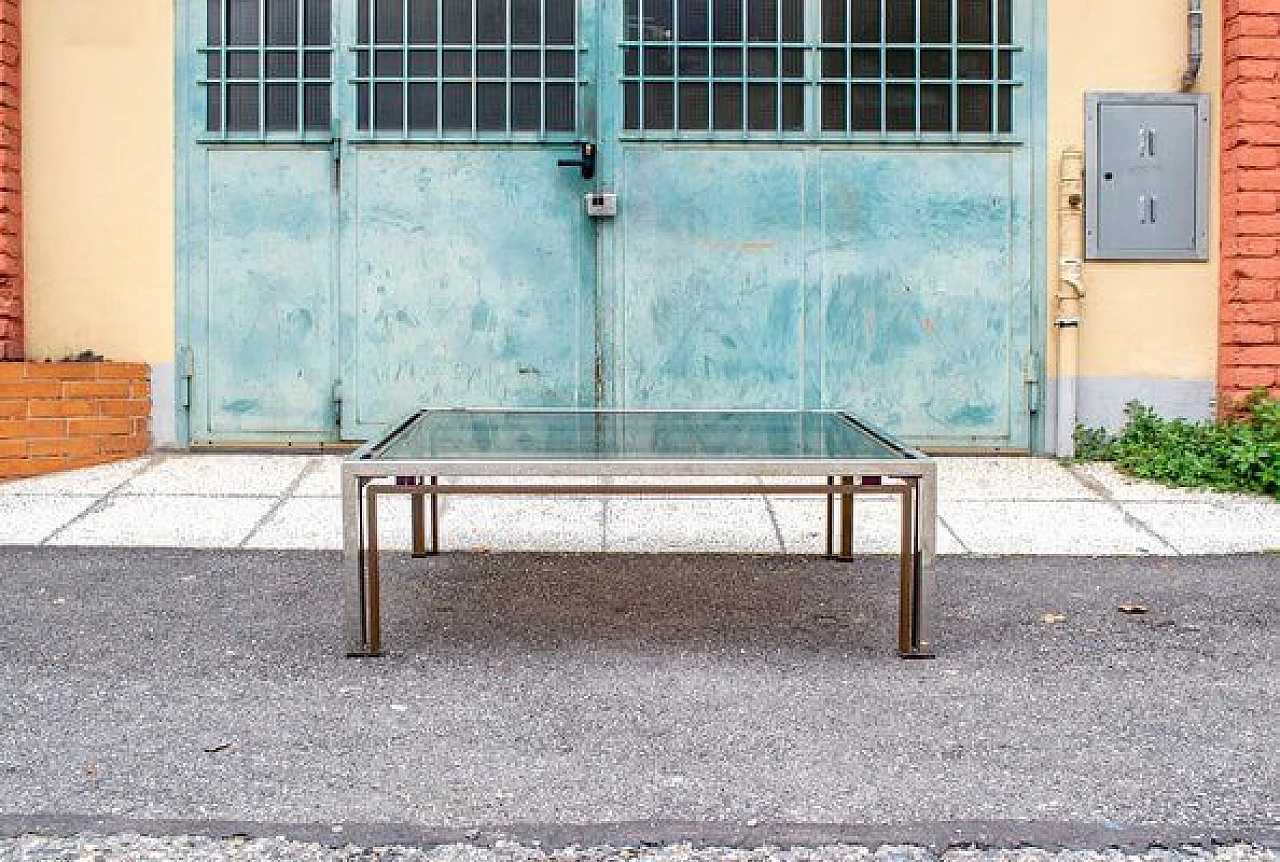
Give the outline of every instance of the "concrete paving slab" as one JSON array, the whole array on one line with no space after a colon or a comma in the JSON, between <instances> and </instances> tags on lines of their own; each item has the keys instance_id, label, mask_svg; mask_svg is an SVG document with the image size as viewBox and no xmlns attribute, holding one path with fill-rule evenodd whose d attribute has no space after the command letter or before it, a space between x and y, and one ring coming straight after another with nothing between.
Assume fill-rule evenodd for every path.
<instances>
[{"instance_id":1,"label":"concrete paving slab","mask_svg":"<svg viewBox=\"0 0 1280 862\"><path fill-rule=\"evenodd\" d=\"M343 455L323 455L310 458L304 475L292 495L296 497L341 497L341 467Z\"/></svg>"},{"instance_id":2,"label":"concrete paving slab","mask_svg":"<svg viewBox=\"0 0 1280 862\"><path fill-rule=\"evenodd\" d=\"M631 498L610 498L605 507L605 550L631 552L699 551L704 552L780 552L783 547L763 497L746 499L726 498L635 499Z\"/></svg>"},{"instance_id":3,"label":"concrete paving slab","mask_svg":"<svg viewBox=\"0 0 1280 862\"><path fill-rule=\"evenodd\" d=\"M1023 502L942 500L938 512L961 543L972 553L1027 555L1121 555L1171 554L1175 551L1155 536L1131 524L1117 507L1106 503L1070 501L1057 502L1037 501Z\"/></svg>"},{"instance_id":4,"label":"concrete paving slab","mask_svg":"<svg viewBox=\"0 0 1280 862\"><path fill-rule=\"evenodd\" d=\"M770 503L781 534L784 550L789 553L816 554L826 553L825 521L826 517L825 499L770 498ZM900 505L896 500L876 497L855 500L854 509L854 553L894 554L898 552ZM965 552L944 524L938 524L938 553L951 554Z\"/></svg>"},{"instance_id":5,"label":"concrete paving slab","mask_svg":"<svg viewBox=\"0 0 1280 862\"><path fill-rule=\"evenodd\" d=\"M333 550L342 548L342 514L341 499L334 497L300 497L284 501L245 541L244 547L258 549L300 549Z\"/></svg>"},{"instance_id":6,"label":"concrete paving slab","mask_svg":"<svg viewBox=\"0 0 1280 862\"><path fill-rule=\"evenodd\" d=\"M1167 502L1125 503L1123 509L1162 537L1167 543L1182 553L1212 554L1270 551L1280 551L1280 504L1264 502L1219 501L1214 503L1192 502Z\"/></svg>"},{"instance_id":7,"label":"concrete paving slab","mask_svg":"<svg viewBox=\"0 0 1280 862\"><path fill-rule=\"evenodd\" d=\"M48 543L52 545L79 546L236 548L277 502L274 498L258 497L139 496L111 496L82 518L58 533Z\"/></svg>"},{"instance_id":8,"label":"concrete paving slab","mask_svg":"<svg viewBox=\"0 0 1280 862\"><path fill-rule=\"evenodd\" d=\"M1019 456L1002 457L954 457L938 459L939 497L945 500L1096 500L1099 496L1083 484L1066 468L1053 459Z\"/></svg>"},{"instance_id":9,"label":"concrete paving slab","mask_svg":"<svg viewBox=\"0 0 1280 862\"><path fill-rule=\"evenodd\" d=\"M87 468L59 472L43 476L5 482L0 481L0 496L10 495L77 496L101 496L117 488L145 468L151 461L147 458L136 458Z\"/></svg>"},{"instance_id":10,"label":"concrete paving slab","mask_svg":"<svg viewBox=\"0 0 1280 862\"><path fill-rule=\"evenodd\" d=\"M604 546L604 500L597 498L559 498L553 499L494 497L490 498L455 497L446 499L441 518L441 550L476 550L601 551Z\"/></svg>"},{"instance_id":11,"label":"concrete paving slab","mask_svg":"<svg viewBox=\"0 0 1280 862\"><path fill-rule=\"evenodd\" d=\"M278 496L284 494L310 464L308 456L284 455L251 455L208 453L182 453L173 455L147 468L120 488L116 493L125 495L192 496Z\"/></svg>"},{"instance_id":12,"label":"concrete paving slab","mask_svg":"<svg viewBox=\"0 0 1280 862\"><path fill-rule=\"evenodd\" d=\"M1104 489L1107 495L1119 501L1160 501L1213 503L1231 501L1255 503L1268 499L1257 495L1229 494L1208 490L1167 486L1123 474L1112 465L1104 462L1086 462L1071 465L1070 470L1084 476L1086 480L1095 482Z\"/></svg>"},{"instance_id":13,"label":"concrete paving slab","mask_svg":"<svg viewBox=\"0 0 1280 862\"><path fill-rule=\"evenodd\" d=\"M93 506L98 498L92 497L70 496L12 495L0 497L0 545L35 545L44 541L57 530Z\"/></svg>"}]
</instances>

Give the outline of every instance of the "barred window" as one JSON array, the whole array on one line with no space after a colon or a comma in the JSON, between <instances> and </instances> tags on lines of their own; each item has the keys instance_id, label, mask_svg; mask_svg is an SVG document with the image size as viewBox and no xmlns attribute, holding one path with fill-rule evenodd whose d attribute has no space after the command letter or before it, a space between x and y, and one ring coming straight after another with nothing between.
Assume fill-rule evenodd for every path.
<instances>
[{"instance_id":1,"label":"barred window","mask_svg":"<svg viewBox=\"0 0 1280 862\"><path fill-rule=\"evenodd\" d=\"M331 0L207 0L206 44L203 48L205 75L201 82L206 95L206 131L215 134L260 137L299 137L311 132L329 132L331 125L332 48L331 43Z\"/></svg>"}]
</instances>

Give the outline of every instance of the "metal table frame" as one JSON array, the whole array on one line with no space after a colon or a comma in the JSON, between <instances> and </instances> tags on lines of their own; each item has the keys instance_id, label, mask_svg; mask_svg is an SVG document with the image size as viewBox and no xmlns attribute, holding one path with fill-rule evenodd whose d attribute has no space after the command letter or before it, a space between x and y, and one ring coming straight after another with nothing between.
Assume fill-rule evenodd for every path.
<instances>
[{"instance_id":1,"label":"metal table frame","mask_svg":"<svg viewBox=\"0 0 1280 862\"><path fill-rule=\"evenodd\" d=\"M850 414L825 410L851 423L900 455L897 459L856 458L621 460L402 459L369 460L425 411L419 411L393 427L382 439L369 442L346 458L342 466L346 641L348 656L381 655L380 575L378 533L379 497L394 495L410 495L413 556L429 556L439 551L439 497L444 495L611 496L704 496L825 495L827 556L852 560L853 502L855 496L898 496L900 503L898 652L904 658L932 658L929 619L930 582L936 547L936 463ZM663 483L649 484L472 484L466 480L489 476L516 477L649 478L780 477L813 479L812 483L763 485ZM734 411L565 411L627 414L647 412L734 413ZM484 410L485 414L552 411ZM378 484L378 480L394 479L394 484Z\"/></svg>"}]
</instances>

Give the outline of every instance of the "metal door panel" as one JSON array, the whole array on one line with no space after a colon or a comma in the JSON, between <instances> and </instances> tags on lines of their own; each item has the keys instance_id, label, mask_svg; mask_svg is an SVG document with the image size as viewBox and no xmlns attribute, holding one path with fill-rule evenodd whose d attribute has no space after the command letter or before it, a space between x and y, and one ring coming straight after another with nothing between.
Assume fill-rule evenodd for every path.
<instances>
[{"instance_id":1,"label":"metal door panel","mask_svg":"<svg viewBox=\"0 0 1280 862\"><path fill-rule=\"evenodd\" d=\"M351 149L348 243L350 284L347 292L353 340L347 349L353 365L344 399L344 433L354 437L420 407L571 406L589 404L592 396L594 277L594 234L582 211L582 182L575 172L556 168L558 148L401 148L360 146Z\"/></svg>"},{"instance_id":2,"label":"metal door panel","mask_svg":"<svg viewBox=\"0 0 1280 862\"><path fill-rule=\"evenodd\" d=\"M897 154L826 150L821 153L822 260L821 299L822 406L850 408L919 443L1025 445L1028 427L1019 374L1027 332L1028 278L1017 243L1024 240L1016 228L1011 156L1005 153L941 152Z\"/></svg>"},{"instance_id":3,"label":"metal door panel","mask_svg":"<svg viewBox=\"0 0 1280 862\"><path fill-rule=\"evenodd\" d=\"M628 407L794 407L802 404L802 303L804 292L804 152L798 148L786 150L637 144L624 146L620 180L620 349L622 402Z\"/></svg>"},{"instance_id":4,"label":"metal door panel","mask_svg":"<svg viewBox=\"0 0 1280 862\"><path fill-rule=\"evenodd\" d=\"M206 154L207 192L203 222L208 228L204 262L193 308L192 340L198 372L193 400L192 435L196 441L250 439L262 434L289 434L317 440L333 436L332 390L335 379L332 336L334 223L332 197L332 166L328 151L257 147L211 147Z\"/></svg>"}]
</instances>

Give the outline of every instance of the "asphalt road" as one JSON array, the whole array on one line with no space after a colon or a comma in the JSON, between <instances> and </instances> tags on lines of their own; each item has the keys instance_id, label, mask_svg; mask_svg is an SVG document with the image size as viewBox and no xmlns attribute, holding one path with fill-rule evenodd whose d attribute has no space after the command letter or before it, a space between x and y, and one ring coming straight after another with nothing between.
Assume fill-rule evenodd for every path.
<instances>
[{"instance_id":1,"label":"asphalt road","mask_svg":"<svg viewBox=\"0 0 1280 862\"><path fill-rule=\"evenodd\" d=\"M480 554L388 559L384 588L387 657L359 660L342 657L339 560L333 553L0 548L0 831L102 827L181 831L202 823L255 834L297 831L432 840L500 830L522 839L750 842L765 839L930 842L966 830L997 843L1044 841L1104 845L1114 836L1173 841L1204 835L1274 843L1280 829L1280 556L1151 559L945 557L938 563L937 661L905 662L893 654L896 603L892 560L833 561L776 556ZM1120 605L1143 605L1146 614L1120 614Z\"/></svg>"}]
</instances>

